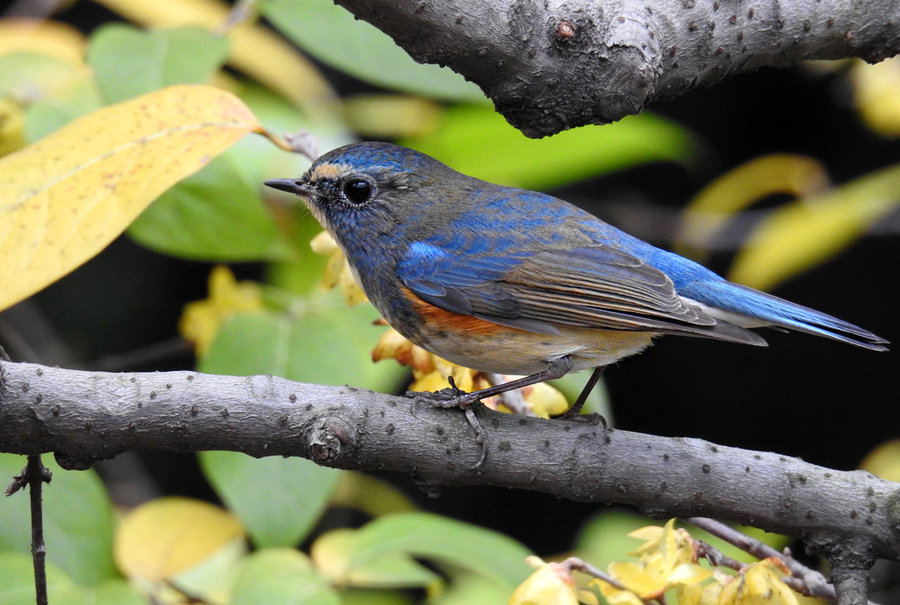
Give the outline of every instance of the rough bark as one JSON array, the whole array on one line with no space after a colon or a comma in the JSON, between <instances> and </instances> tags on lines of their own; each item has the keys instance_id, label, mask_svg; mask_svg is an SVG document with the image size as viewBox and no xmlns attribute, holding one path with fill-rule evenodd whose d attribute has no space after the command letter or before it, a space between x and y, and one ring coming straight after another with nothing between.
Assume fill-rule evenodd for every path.
<instances>
[{"instance_id":1,"label":"rough bark","mask_svg":"<svg viewBox=\"0 0 900 605\"><path fill-rule=\"evenodd\" d=\"M721 446L696 439L654 437L582 422L518 417L479 408L477 414L487 434L486 460L476 469L482 451L461 412L414 405L411 400L348 387L330 387L293 382L270 376L236 377L184 372L118 374L69 370L24 363L0 362L0 451L24 454L55 452L62 465L77 469L130 450L200 451L214 449L240 451L254 456L281 455L301 456L327 466L361 470L393 470L412 476L425 485L493 485L540 491L576 500L630 504L655 518L707 516L797 536L845 568L864 569L876 558L900 560L900 486L863 472L834 471L785 456Z\"/></svg>"},{"instance_id":2,"label":"rough bark","mask_svg":"<svg viewBox=\"0 0 900 605\"><path fill-rule=\"evenodd\" d=\"M873 63L900 52L900 3L896 0L819 0L815 1L751 0L455 0L336 0L342 7L386 32L417 61L447 66L479 85L509 122L530 137L546 136L578 125L607 123L639 111L654 100L680 95L697 85L709 85L733 74L766 66L785 67L804 60L860 57Z\"/></svg>"}]
</instances>

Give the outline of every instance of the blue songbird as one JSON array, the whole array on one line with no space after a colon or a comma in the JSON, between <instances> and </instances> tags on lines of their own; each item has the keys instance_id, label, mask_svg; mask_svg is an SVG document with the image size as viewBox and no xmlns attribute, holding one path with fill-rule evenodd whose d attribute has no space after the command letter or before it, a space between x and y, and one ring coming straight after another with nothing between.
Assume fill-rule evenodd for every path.
<instances>
[{"instance_id":1,"label":"blue songbird","mask_svg":"<svg viewBox=\"0 0 900 605\"><path fill-rule=\"evenodd\" d=\"M368 297L389 324L414 343L451 362L482 371L525 376L472 394L449 391L434 395L438 405L468 407L479 399L590 367L596 370L567 415L576 414L605 366L648 347L654 337L664 334L695 336L765 347L767 341L747 328L771 326L809 333L876 351L885 351L887 341L851 323L727 280L692 261L639 240L567 202L542 193L496 185L457 172L427 155L388 143L364 142L341 147L319 157L301 178L266 181L266 185L299 195L340 246Z\"/></svg>"}]
</instances>

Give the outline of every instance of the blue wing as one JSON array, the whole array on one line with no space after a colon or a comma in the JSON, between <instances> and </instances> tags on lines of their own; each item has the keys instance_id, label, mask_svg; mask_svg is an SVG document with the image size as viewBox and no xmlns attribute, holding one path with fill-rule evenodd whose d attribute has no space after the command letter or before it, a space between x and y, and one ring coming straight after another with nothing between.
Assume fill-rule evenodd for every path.
<instances>
[{"instance_id":1,"label":"blue wing","mask_svg":"<svg viewBox=\"0 0 900 605\"><path fill-rule=\"evenodd\" d=\"M421 240L411 245L398 267L398 273L405 286L422 299L443 309L534 332L553 334L562 326L597 329L675 333L694 335L759 345L766 344L761 337L738 326L716 319L697 305L679 296L667 274L620 250L603 244L539 251L514 251L510 245L502 252L479 249L477 254L453 253Z\"/></svg>"}]
</instances>

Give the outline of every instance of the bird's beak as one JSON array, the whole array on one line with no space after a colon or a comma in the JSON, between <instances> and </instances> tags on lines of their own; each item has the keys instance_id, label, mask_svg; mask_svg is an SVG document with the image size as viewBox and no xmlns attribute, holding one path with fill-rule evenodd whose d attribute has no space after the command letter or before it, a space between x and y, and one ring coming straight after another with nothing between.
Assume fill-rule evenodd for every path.
<instances>
[{"instance_id":1,"label":"bird's beak","mask_svg":"<svg viewBox=\"0 0 900 605\"><path fill-rule=\"evenodd\" d=\"M304 182L296 179L276 179L265 181L264 184L269 187L302 196L307 196L312 193L312 189L305 184Z\"/></svg>"}]
</instances>

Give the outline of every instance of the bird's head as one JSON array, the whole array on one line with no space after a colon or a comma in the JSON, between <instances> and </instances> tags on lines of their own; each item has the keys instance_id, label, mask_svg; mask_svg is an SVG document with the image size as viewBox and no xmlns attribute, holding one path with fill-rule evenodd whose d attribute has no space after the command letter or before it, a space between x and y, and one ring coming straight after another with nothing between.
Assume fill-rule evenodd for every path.
<instances>
[{"instance_id":1,"label":"bird's head","mask_svg":"<svg viewBox=\"0 0 900 605\"><path fill-rule=\"evenodd\" d=\"M439 173L456 173L432 158L410 149L386 143L364 142L341 147L320 156L300 178L266 181L267 186L296 194L302 198L318 220L347 251L362 238L370 239L393 233L402 226L416 221L431 197L424 191Z\"/></svg>"}]
</instances>

